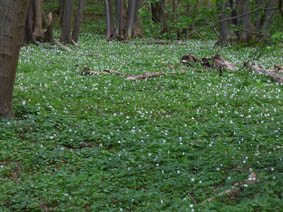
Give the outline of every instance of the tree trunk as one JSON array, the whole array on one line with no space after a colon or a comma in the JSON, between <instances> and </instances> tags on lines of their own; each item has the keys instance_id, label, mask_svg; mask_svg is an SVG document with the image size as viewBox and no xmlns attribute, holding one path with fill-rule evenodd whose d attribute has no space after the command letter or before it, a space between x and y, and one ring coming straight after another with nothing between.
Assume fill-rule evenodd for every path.
<instances>
[{"instance_id":1,"label":"tree trunk","mask_svg":"<svg viewBox=\"0 0 283 212\"><path fill-rule=\"evenodd\" d=\"M228 1L224 2L226 1L217 0L217 7L219 15L220 26L219 24L220 31L218 43L219 44L223 43L228 42L229 38L229 21L221 21L229 17L229 14L227 8L229 7L229 3Z\"/></svg>"},{"instance_id":2,"label":"tree trunk","mask_svg":"<svg viewBox=\"0 0 283 212\"><path fill-rule=\"evenodd\" d=\"M29 1L29 3L27 15L25 25L25 32L24 43L26 44L31 43L35 43L36 40L35 39L33 32L33 14L32 1Z\"/></svg>"},{"instance_id":3,"label":"tree trunk","mask_svg":"<svg viewBox=\"0 0 283 212\"><path fill-rule=\"evenodd\" d=\"M14 86L17 65L18 61L20 46L23 40L25 22L28 5L28 0L0 0L0 116L6 118L12 118L14 115L12 105L12 97Z\"/></svg>"},{"instance_id":4,"label":"tree trunk","mask_svg":"<svg viewBox=\"0 0 283 212\"><path fill-rule=\"evenodd\" d=\"M167 3L168 5L168 0L162 0L162 17L161 15L162 19L162 27L161 34L168 33L169 29L168 28L168 7Z\"/></svg>"},{"instance_id":5,"label":"tree trunk","mask_svg":"<svg viewBox=\"0 0 283 212\"><path fill-rule=\"evenodd\" d=\"M136 1L138 0L129 0L128 3L128 19L127 24L128 22L127 27L127 38L132 38L133 36L134 27L135 21L135 13L137 12L136 7L137 7L137 3Z\"/></svg>"},{"instance_id":6,"label":"tree trunk","mask_svg":"<svg viewBox=\"0 0 283 212\"><path fill-rule=\"evenodd\" d=\"M123 39L124 35L123 37L123 8L124 0L116 0L116 25L115 36L119 39Z\"/></svg>"},{"instance_id":7,"label":"tree trunk","mask_svg":"<svg viewBox=\"0 0 283 212\"><path fill-rule=\"evenodd\" d=\"M34 0L32 1L33 5L34 23L34 31L33 29L34 36L36 40L41 41L44 39L43 25L42 20L42 10L43 0Z\"/></svg>"},{"instance_id":8,"label":"tree trunk","mask_svg":"<svg viewBox=\"0 0 283 212\"><path fill-rule=\"evenodd\" d=\"M66 2L65 0L64 7L62 27L61 41L67 43L71 43L71 36L72 20L73 14L74 0L67 0Z\"/></svg>"},{"instance_id":9,"label":"tree trunk","mask_svg":"<svg viewBox=\"0 0 283 212\"><path fill-rule=\"evenodd\" d=\"M107 41L111 40L111 38L113 35L114 28L113 21L112 1L110 0L105 0L104 3L105 8L106 22L106 39Z\"/></svg>"},{"instance_id":10,"label":"tree trunk","mask_svg":"<svg viewBox=\"0 0 283 212\"><path fill-rule=\"evenodd\" d=\"M251 31L253 31L252 29L251 14L247 14L242 17L242 32L240 36L240 41L246 43L247 43L252 40L253 35L252 37ZM251 8L249 7L251 6L249 1L244 0L240 0L242 1L239 1L242 7L242 14L246 14L246 13L250 12Z\"/></svg>"},{"instance_id":11,"label":"tree trunk","mask_svg":"<svg viewBox=\"0 0 283 212\"><path fill-rule=\"evenodd\" d=\"M276 11L274 10L266 10L268 11L264 11L264 13L262 23L260 26L259 30L261 33L265 33L266 32L268 27L271 23L273 17ZM269 8L277 6L276 5L277 0L271 0L267 3L266 4L265 8Z\"/></svg>"},{"instance_id":12,"label":"tree trunk","mask_svg":"<svg viewBox=\"0 0 283 212\"><path fill-rule=\"evenodd\" d=\"M134 31L134 36L137 37L141 37L142 35L142 29L141 25L139 21L139 15L138 17L139 10L142 6L142 2L143 4L142 0L137 0L136 7L135 16Z\"/></svg>"},{"instance_id":13,"label":"tree trunk","mask_svg":"<svg viewBox=\"0 0 283 212\"><path fill-rule=\"evenodd\" d=\"M77 0L79 1L78 4L78 8L74 23L74 26L72 34L72 39L76 42L78 42L79 33L81 24L82 23L84 7L85 3L85 0Z\"/></svg>"}]
</instances>

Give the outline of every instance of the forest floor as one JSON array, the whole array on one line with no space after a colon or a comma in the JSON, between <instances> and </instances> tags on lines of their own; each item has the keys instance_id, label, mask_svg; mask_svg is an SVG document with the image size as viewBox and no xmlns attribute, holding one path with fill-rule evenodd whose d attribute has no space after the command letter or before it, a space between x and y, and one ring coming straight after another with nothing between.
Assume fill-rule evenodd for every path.
<instances>
[{"instance_id":1,"label":"forest floor","mask_svg":"<svg viewBox=\"0 0 283 212\"><path fill-rule=\"evenodd\" d=\"M282 50L275 46L260 48L214 47L215 41L188 40L186 45L146 45L147 40L136 40L130 43L114 42L107 42L101 37L83 33L78 47L70 46L74 50L68 51L48 44L25 46L21 51L14 96L16 120L0 120L0 211L75 211L210 211L237 212L262 211L283 212L283 114L283 99L282 84L272 82L269 77L253 73L242 66L245 61L255 61L267 68L283 64ZM179 64L182 56L188 52L200 57L209 57L219 53L227 60L241 68L237 71L223 71L222 76L216 70L207 70L197 66L190 67ZM169 72L187 70L184 74L168 75L142 80L126 80L123 75L81 75L83 68L94 71L115 70L129 75L150 72Z\"/></svg>"}]
</instances>

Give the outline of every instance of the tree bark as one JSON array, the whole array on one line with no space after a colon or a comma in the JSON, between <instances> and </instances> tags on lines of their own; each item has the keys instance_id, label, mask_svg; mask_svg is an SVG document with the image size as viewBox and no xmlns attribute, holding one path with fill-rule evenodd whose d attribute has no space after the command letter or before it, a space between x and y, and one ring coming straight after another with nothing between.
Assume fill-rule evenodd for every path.
<instances>
[{"instance_id":1,"label":"tree bark","mask_svg":"<svg viewBox=\"0 0 283 212\"><path fill-rule=\"evenodd\" d=\"M42 10L43 0L32 0L33 5L34 23L34 28L33 32L34 34L35 40L42 41L44 38L43 24L42 19Z\"/></svg>"},{"instance_id":2,"label":"tree bark","mask_svg":"<svg viewBox=\"0 0 283 212\"><path fill-rule=\"evenodd\" d=\"M241 34L240 37L241 42L247 43L251 41L253 37L250 31L255 31L252 29L251 14L248 14L242 17L242 27L243 29ZM241 0L240 2L242 7L242 13L244 14L250 12L251 8L250 2L245 0Z\"/></svg>"},{"instance_id":3,"label":"tree bark","mask_svg":"<svg viewBox=\"0 0 283 212\"><path fill-rule=\"evenodd\" d=\"M138 17L139 10L142 6L143 2L142 0L135 0L137 1L135 11L135 16L134 31L134 36L137 37L141 37L142 35L142 29L141 25L139 21L139 15Z\"/></svg>"},{"instance_id":4,"label":"tree bark","mask_svg":"<svg viewBox=\"0 0 283 212\"><path fill-rule=\"evenodd\" d=\"M65 0L64 7L62 27L61 40L61 41L67 43L71 43L71 38L72 20L73 14L74 0L67 0L66 2Z\"/></svg>"},{"instance_id":5,"label":"tree bark","mask_svg":"<svg viewBox=\"0 0 283 212\"><path fill-rule=\"evenodd\" d=\"M6 118L12 118L14 115L12 105L12 94L13 94L16 71L18 61L20 46L23 40L24 32L25 21L27 12L28 4L28 0L0 0L0 116Z\"/></svg>"},{"instance_id":6,"label":"tree bark","mask_svg":"<svg viewBox=\"0 0 283 212\"><path fill-rule=\"evenodd\" d=\"M137 7L137 3L136 1L138 0L129 0L128 3L128 19L127 24L128 22L127 31L127 38L132 38L133 36L135 20L135 13L137 12L136 7Z\"/></svg>"},{"instance_id":7,"label":"tree bark","mask_svg":"<svg viewBox=\"0 0 283 212\"><path fill-rule=\"evenodd\" d=\"M266 32L268 27L270 24L275 13L275 10L266 10L268 11L264 11L263 20L263 22L260 27L259 30L261 33L265 33ZM266 5L265 7L268 8L276 6L276 4L277 0L270 0Z\"/></svg>"},{"instance_id":8,"label":"tree bark","mask_svg":"<svg viewBox=\"0 0 283 212\"><path fill-rule=\"evenodd\" d=\"M119 39L123 39L124 35L123 37L123 8L124 0L116 0L116 25L115 36Z\"/></svg>"},{"instance_id":9,"label":"tree bark","mask_svg":"<svg viewBox=\"0 0 283 212\"><path fill-rule=\"evenodd\" d=\"M33 32L33 14L32 1L29 1L29 3L27 15L25 25L25 32L24 43L26 44L31 43L35 43L36 40L35 39Z\"/></svg>"},{"instance_id":10,"label":"tree bark","mask_svg":"<svg viewBox=\"0 0 283 212\"><path fill-rule=\"evenodd\" d=\"M219 44L223 43L228 42L229 38L229 21L222 21L224 22L220 22L219 29L220 27L220 31L218 43ZM229 3L228 1L224 2L226 1L217 0L217 7L219 15L219 20L223 20L229 17L229 15L227 11L227 7L229 7Z\"/></svg>"},{"instance_id":11,"label":"tree bark","mask_svg":"<svg viewBox=\"0 0 283 212\"><path fill-rule=\"evenodd\" d=\"M106 17L106 39L107 41L111 40L111 38L113 35L114 27L113 20L112 1L110 0L104 0L105 13Z\"/></svg>"},{"instance_id":12,"label":"tree bark","mask_svg":"<svg viewBox=\"0 0 283 212\"><path fill-rule=\"evenodd\" d=\"M78 42L80 28L82 21L83 17L83 13L85 4L85 0L77 0L79 1L78 4L78 8L74 23L74 29L73 27L72 37L73 41Z\"/></svg>"}]
</instances>

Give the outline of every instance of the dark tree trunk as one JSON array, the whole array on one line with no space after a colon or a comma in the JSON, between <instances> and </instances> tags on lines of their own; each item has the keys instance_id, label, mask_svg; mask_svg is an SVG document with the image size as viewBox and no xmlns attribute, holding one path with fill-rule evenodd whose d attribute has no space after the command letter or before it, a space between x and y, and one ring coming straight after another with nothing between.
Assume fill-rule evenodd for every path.
<instances>
[{"instance_id":1,"label":"dark tree trunk","mask_svg":"<svg viewBox=\"0 0 283 212\"><path fill-rule=\"evenodd\" d=\"M217 6L219 17L220 24L219 25L220 31L218 43L220 44L223 43L228 42L229 38L229 21L221 21L229 17L228 10L227 10L229 6L229 2L228 1L224 2L226 1L217 0Z\"/></svg>"},{"instance_id":2,"label":"dark tree trunk","mask_svg":"<svg viewBox=\"0 0 283 212\"><path fill-rule=\"evenodd\" d=\"M251 41L253 36L251 32L253 31L252 26L251 18L251 14L247 14L242 17L242 31L240 37L241 42L247 43ZM245 0L241 0L240 3L242 7L242 14L246 14L246 13L250 12L251 8L250 2Z\"/></svg>"},{"instance_id":3,"label":"dark tree trunk","mask_svg":"<svg viewBox=\"0 0 283 212\"><path fill-rule=\"evenodd\" d=\"M116 25L115 36L120 39L124 38L123 37L123 0L116 0Z\"/></svg>"},{"instance_id":4,"label":"dark tree trunk","mask_svg":"<svg viewBox=\"0 0 283 212\"><path fill-rule=\"evenodd\" d=\"M67 43L71 43L72 39L71 36L72 22L73 12L74 4L74 0L67 0L64 5L63 20L62 26L61 41Z\"/></svg>"},{"instance_id":5,"label":"dark tree trunk","mask_svg":"<svg viewBox=\"0 0 283 212\"><path fill-rule=\"evenodd\" d=\"M78 4L78 8L74 23L74 29L73 27L72 37L73 41L78 42L79 33L81 24L83 19L83 14L85 2L85 0L77 0L79 1Z\"/></svg>"},{"instance_id":6,"label":"dark tree trunk","mask_svg":"<svg viewBox=\"0 0 283 212\"><path fill-rule=\"evenodd\" d=\"M43 24L42 20L43 18L42 10L43 0L32 0L33 7L34 23L34 27L33 32L35 39L39 41L43 41L44 37Z\"/></svg>"},{"instance_id":7,"label":"dark tree trunk","mask_svg":"<svg viewBox=\"0 0 283 212\"><path fill-rule=\"evenodd\" d=\"M137 0L128 0L128 13L127 30L127 38L132 38L133 36L135 20L136 15L134 14L138 11L136 10L137 4Z\"/></svg>"},{"instance_id":8,"label":"dark tree trunk","mask_svg":"<svg viewBox=\"0 0 283 212\"><path fill-rule=\"evenodd\" d=\"M59 5L58 12L60 25L62 26L63 20L64 10L65 0L57 0L59 1Z\"/></svg>"},{"instance_id":9,"label":"dark tree trunk","mask_svg":"<svg viewBox=\"0 0 283 212\"><path fill-rule=\"evenodd\" d=\"M264 14L262 20L262 24L260 26L259 30L261 33L265 33L268 29L268 27L271 23L273 17L276 11L274 10L266 10L268 11L264 11ZM277 6L276 5L277 0L270 0L269 2L268 0L268 4L267 2L265 8L269 8Z\"/></svg>"},{"instance_id":10,"label":"dark tree trunk","mask_svg":"<svg viewBox=\"0 0 283 212\"><path fill-rule=\"evenodd\" d=\"M48 23L47 21L46 25L45 40L43 41L48 42L53 42L53 25L52 27L53 21L53 17L51 11L47 16Z\"/></svg>"},{"instance_id":11,"label":"dark tree trunk","mask_svg":"<svg viewBox=\"0 0 283 212\"><path fill-rule=\"evenodd\" d=\"M27 14L25 25L25 32L24 43L28 44L29 43L35 43L36 40L35 39L33 32L33 14L32 1L29 1L29 4Z\"/></svg>"},{"instance_id":12,"label":"dark tree trunk","mask_svg":"<svg viewBox=\"0 0 283 212\"><path fill-rule=\"evenodd\" d=\"M135 16L134 31L134 36L137 37L141 37L142 35L142 30L141 25L139 21L139 15L138 17L139 10L142 6L142 2L143 4L142 0L135 0L137 1L136 5L137 5L135 9L136 10L135 12Z\"/></svg>"},{"instance_id":13,"label":"dark tree trunk","mask_svg":"<svg viewBox=\"0 0 283 212\"><path fill-rule=\"evenodd\" d=\"M12 98L14 86L16 71L18 60L20 46L23 40L24 33L25 21L28 5L28 0L0 0L0 64L0 116L6 118L12 118L14 115L12 105Z\"/></svg>"},{"instance_id":14,"label":"dark tree trunk","mask_svg":"<svg viewBox=\"0 0 283 212\"><path fill-rule=\"evenodd\" d=\"M161 34L168 33L169 30L168 25L168 0L162 0L162 13L161 17L162 21L162 27Z\"/></svg>"},{"instance_id":15,"label":"dark tree trunk","mask_svg":"<svg viewBox=\"0 0 283 212\"><path fill-rule=\"evenodd\" d=\"M113 22L112 5L112 1L110 0L104 0L105 11L106 19L106 39L107 41L111 40L112 35L113 37L114 26Z\"/></svg>"}]
</instances>

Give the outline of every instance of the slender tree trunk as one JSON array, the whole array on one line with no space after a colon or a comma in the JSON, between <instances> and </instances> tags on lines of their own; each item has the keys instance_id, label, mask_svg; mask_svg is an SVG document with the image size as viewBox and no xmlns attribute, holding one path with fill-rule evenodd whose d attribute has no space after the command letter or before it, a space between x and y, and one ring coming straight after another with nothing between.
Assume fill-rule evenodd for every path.
<instances>
[{"instance_id":1,"label":"slender tree trunk","mask_svg":"<svg viewBox=\"0 0 283 212\"><path fill-rule=\"evenodd\" d=\"M255 24L257 31L261 31L260 30L262 23L262 16L263 18L262 14L262 11L259 11L255 13L255 19L256 17ZM264 7L264 0L257 0L256 2L256 6L257 8L261 8Z\"/></svg>"},{"instance_id":2,"label":"slender tree trunk","mask_svg":"<svg viewBox=\"0 0 283 212\"><path fill-rule=\"evenodd\" d=\"M135 14L137 10L136 11L137 4L137 0L128 0L128 19L127 24L128 22L127 31L127 38L132 38L133 36L135 20Z\"/></svg>"},{"instance_id":3,"label":"slender tree trunk","mask_svg":"<svg viewBox=\"0 0 283 212\"><path fill-rule=\"evenodd\" d=\"M44 39L43 25L42 18L42 12L43 0L31 0L33 1L33 5L34 23L34 28L33 30L34 36L36 40L41 41Z\"/></svg>"},{"instance_id":4,"label":"slender tree trunk","mask_svg":"<svg viewBox=\"0 0 283 212\"><path fill-rule=\"evenodd\" d=\"M74 0L66 0L64 4L63 20L62 27L61 41L66 43L70 43L71 42L71 38L72 20L73 14Z\"/></svg>"},{"instance_id":5,"label":"slender tree trunk","mask_svg":"<svg viewBox=\"0 0 283 212\"><path fill-rule=\"evenodd\" d=\"M241 43L242 42L248 43L251 39L252 41L252 36L251 31L252 25L251 18L251 14L247 14L242 17L242 32L240 36ZM242 8L242 13L244 14L250 12L251 8L249 7L251 6L249 1L243 0L240 1Z\"/></svg>"},{"instance_id":6,"label":"slender tree trunk","mask_svg":"<svg viewBox=\"0 0 283 212\"><path fill-rule=\"evenodd\" d=\"M74 26L72 34L72 39L76 42L78 42L80 27L82 22L83 16L84 7L85 3L85 0L77 0L79 1L78 4L78 8L74 23Z\"/></svg>"},{"instance_id":7,"label":"slender tree trunk","mask_svg":"<svg viewBox=\"0 0 283 212\"><path fill-rule=\"evenodd\" d=\"M260 26L259 30L261 33L265 33L266 32L268 27L271 23L273 17L276 11L274 10L268 10L264 12L263 19L261 26ZM268 8L275 7L276 5L277 0L271 0L267 2L265 7Z\"/></svg>"},{"instance_id":8,"label":"slender tree trunk","mask_svg":"<svg viewBox=\"0 0 283 212\"><path fill-rule=\"evenodd\" d=\"M142 35L142 29L141 25L139 21L139 15L138 17L139 10L142 6L143 1L141 0L135 0L137 1L136 5L137 5L135 9L135 16L134 31L134 36L137 37L141 37Z\"/></svg>"},{"instance_id":9,"label":"slender tree trunk","mask_svg":"<svg viewBox=\"0 0 283 212\"><path fill-rule=\"evenodd\" d=\"M111 40L111 38L113 35L114 27L113 20L113 16L112 1L110 0L104 0L105 11L106 19L106 39L107 41Z\"/></svg>"},{"instance_id":10,"label":"slender tree trunk","mask_svg":"<svg viewBox=\"0 0 283 212\"><path fill-rule=\"evenodd\" d=\"M220 44L223 43L228 42L229 38L229 21L221 21L219 25L220 31L218 43ZM229 3L228 1L224 2L226 1L217 0L217 7L219 15L219 20L223 20L229 17L229 13L228 12L227 7L229 7Z\"/></svg>"},{"instance_id":11,"label":"slender tree trunk","mask_svg":"<svg viewBox=\"0 0 283 212\"><path fill-rule=\"evenodd\" d=\"M123 37L123 8L124 0L116 0L116 27L115 36L120 39L124 38Z\"/></svg>"},{"instance_id":12,"label":"slender tree trunk","mask_svg":"<svg viewBox=\"0 0 283 212\"><path fill-rule=\"evenodd\" d=\"M168 0L162 0L162 27L161 34L167 33L169 29L168 28L168 7L167 3L168 5Z\"/></svg>"},{"instance_id":13,"label":"slender tree trunk","mask_svg":"<svg viewBox=\"0 0 283 212\"><path fill-rule=\"evenodd\" d=\"M17 65L19 54L20 46L23 40L25 23L26 16L28 5L28 0L0 0L0 116L6 118L12 118L14 115L12 105L12 97L14 86Z\"/></svg>"},{"instance_id":14,"label":"slender tree trunk","mask_svg":"<svg viewBox=\"0 0 283 212\"><path fill-rule=\"evenodd\" d=\"M25 32L24 43L28 44L29 43L35 43L36 40L35 39L33 32L33 16L32 1L29 1L29 3L27 15L25 25Z\"/></svg>"}]
</instances>

